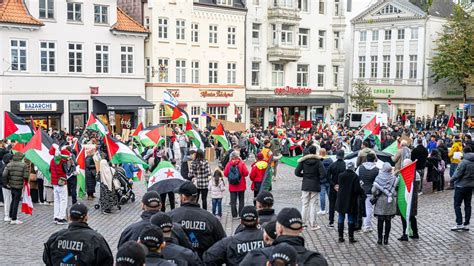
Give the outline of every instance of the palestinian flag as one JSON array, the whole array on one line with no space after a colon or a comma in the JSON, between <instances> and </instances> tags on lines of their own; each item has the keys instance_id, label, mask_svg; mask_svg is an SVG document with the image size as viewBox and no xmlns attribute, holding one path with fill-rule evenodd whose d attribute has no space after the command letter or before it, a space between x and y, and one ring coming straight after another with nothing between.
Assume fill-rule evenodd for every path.
<instances>
[{"instance_id":1,"label":"palestinian flag","mask_svg":"<svg viewBox=\"0 0 474 266\"><path fill-rule=\"evenodd\" d=\"M85 148L82 148L78 154L76 159L77 163L76 169L78 173L77 178L78 196L81 198L85 198L86 194L87 195L86 191L85 170Z\"/></svg>"},{"instance_id":2,"label":"palestinian flag","mask_svg":"<svg viewBox=\"0 0 474 266\"><path fill-rule=\"evenodd\" d=\"M120 164L129 162L135 164L142 164L146 168L148 168L148 164L125 144L106 134L105 138L105 143L107 147L107 151L109 156L109 160L114 164Z\"/></svg>"},{"instance_id":3,"label":"palestinian flag","mask_svg":"<svg viewBox=\"0 0 474 266\"><path fill-rule=\"evenodd\" d=\"M186 128L185 132L186 136L188 136L195 146L199 149L204 150L205 148L204 142L203 142L199 133L188 119L186 123Z\"/></svg>"},{"instance_id":4,"label":"palestinian flag","mask_svg":"<svg viewBox=\"0 0 474 266\"><path fill-rule=\"evenodd\" d=\"M72 149L76 151L76 154L80 154L78 153L80 152L82 147L81 146L83 145L80 145L80 139L77 139L74 143Z\"/></svg>"},{"instance_id":5,"label":"palestinian flag","mask_svg":"<svg viewBox=\"0 0 474 266\"><path fill-rule=\"evenodd\" d=\"M143 126L142 122L140 122L137 127L133 132L131 135L133 137L138 136L139 133L143 130Z\"/></svg>"},{"instance_id":6,"label":"palestinian flag","mask_svg":"<svg viewBox=\"0 0 474 266\"><path fill-rule=\"evenodd\" d=\"M188 119L187 118L187 117L182 109L176 106L175 108L174 106L173 113L171 119L173 123L180 124L185 124Z\"/></svg>"},{"instance_id":7,"label":"palestinian flag","mask_svg":"<svg viewBox=\"0 0 474 266\"><path fill-rule=\"evenodd\" d=\"M13 140L17 141L21 143L26 143L34 136L34 131L30 123L27 123L22 119L10 112L6 111L4 113L4 139Z\"/></svg>"},{"instance_id":8,"label":"palestinian flag","mask_svg":"<svg viewBox=\"0 0 474 266\"><path fill-rule=\"evenodd\" d=\"M225 151L228 151L230 148L230 143L225 134L223 125L221 124L223 123L219 123L215 129L211 132L212 137L214 137L223 147Z\"/></svg>"},{"instance_id":9,"label":"palestinian flag","mask_svg":"<svg viewBox=\"0 0 474 266\"><path fill-rule=\"evenodd\" d=\"M385 152L390 154L394 156L398 152L399 148L399 146L398 141L394 141L393 143L383 150L383 152Z\"/></svg>"},{"instance_id":10,"label":"palestinian flag","mask_svg":"<svg viewBox=\"0 0 474 266\"><path fill-rule=\"evenodd\" d=\"M398 194L397 199L398 203L398 207L402 216L408 221L410 216L412 200L413 199L415 174L416 166L416 160L410 164L404 167L400 170L399 181ZM408 235L410 230L409 221L408 224L406 234Z\"/></svg>"},{"instance_id":11,"label":"palestinian flag","mask_svg":"<svg viewBox=\"0 0 474 266\"><path fill-rule=\"evenodd\" d=\"M18 142L16 142L14 146L12 148L12 153L14 154L18 152L24 152L24 150L26 146L25 144Z\"/></svg>"},{"instance_id":12,"label":"palestinian flag","mask_svg":"<svg viewBox=\"0 0 474 266\"><path fill-rule=\"evenodd\" d=\"M273 159L273 155L272 157L270 157L268 161L269 161L266 171L265 171L259 191L259 193L263 191L271 191L272 187L272 183L273 171L272 163Z\"/></svg>"},{"instance_id":13,"label":"palestinian flag","mask_svg":"<svg viewBox=\"0 0 474 266\"><path fill-rule=\"evenodd\" d=\"M173 166L169 161L161 161L156 168L151 174L148 185L148 191L154 190L161 194L164 193L171 192L178 188L182 184L186 181L181 175Z\"/></svg>"},{"instance_id":14,"label":"palestinian flag","mask_svg":"<svg viewBox=\"0 0 474 266\"><path fill-rule=\"evenodd\" d=\"M288 138L289 144L290 151L291 150L296 150L294 149L298 148L302 150L302 146L305 140L304 139L304 138L297 139L293 137L294 138Z\"/></svg>"},{"instance_id":15,"label":"palestinian flag","mask_svg":"<svg viewBox=\"0 0 474 266\"><path fill-rule=\"evenodd\" d=\"M40 129L36 131L36 132L24 149L25 158L31 161L49 181L51 177L50 170L50 163L54 156L50 154L49 151L53 146L53 141L46 132Z\"/></svg>"},{"instance_id":16,"label":"palestinian flag","mask_svg":"<svg viewBox=\"0 0 474 266\"><path fill-rule=\"evenodd\" d=\"M108 135L108 130L104 123L98 118L96 116L94 113L91 113L91 114L86 125L86 129L97 131L103 136L105 136L107 133Z\"/></svg>"},{"instance_id":17,"label":"palestinian flag","mask_svg":"<svg viewBox=\"0 0 474 266\"><path fill-rule=\"evenodd\" d=\"M31 196L29 181L24 181L24 184L22 192L22 197L21 212L26 214L31 215L33 214L33 204Z\"/></svg>"},{"instance_id":18,"label":"palestinian flag","mask_svg":"<svg viewBox=\"0 0 474 266\"><path fill-rule=\"evenodd\" d=\"M143 165L138 165L136 166L140 169L138 171L134 172L133 182L134 180L134 182L141 181L143 176L144 171L145 171L143 167L141 166Z\"/></svg>"},{"instance_id":19,"label":"palestinian flag","mask_svg":"<svg viewBox=\"0 0 474 266\"><path fill-rule=\"evenodd\" d=\"M159 132L162 127L158 126L151 126L141 130L137 137L139 141L143 146L148 147L160 146L160 145L164 144L164 137L161 136Z\"/></svg>"},{"instance_id":20,"label":"palestinian flag","mask_svg":"<svg viewBox=\"0 0 474 266\"><path fill-rule=\"evenodd\" d=\"M454 116L455 115L451 114L447 124L446 134L449 135L455 134L454 133L454 129L455 121Z\"/></svg>"}]
</instances>

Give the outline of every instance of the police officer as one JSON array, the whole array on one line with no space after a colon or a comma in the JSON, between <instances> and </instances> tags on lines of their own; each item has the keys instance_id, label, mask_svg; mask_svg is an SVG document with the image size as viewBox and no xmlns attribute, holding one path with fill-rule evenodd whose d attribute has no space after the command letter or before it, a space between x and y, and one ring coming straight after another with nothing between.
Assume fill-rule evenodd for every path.
<instances>
[{"instance_id":1,"label":"police officer","mask_svg":"<svg viewBox=\"0 0 474 266\"><path fill-rule=\"evenodd\" d=\"M149 224L151 225L146 226L140 234L138 242L146 247L147 253L145 260L147 265L171 266L176 264L170 262L163 258L161 251L166 245L162 231L159 227Z\"/></svg>"},{"instance_id":2,"label":"police officer","mask_svg":"<svg viewBox=\"0 0 474 266\"><path fill-rule=\"evenodd\" d=\"M285 243L281 243L281 244L275 246L273 249L268 261L267 265L277 266L278 265L292 266L296 266L297 257L297 253L296 251L292 246Z\"/></svg>"},{"instance_id":3,"label":"police officer","mask_svg":"<svg viewBox=\"0 0 474 266\"><path fill-rule=\"evenodd\" d=\"M143 211L141 215L142 220L138 222L132 224L125 228L120 237L118 244L118 249L124 243L130 240L137 241L141 231L148 225L150 224L150 218L155 214L160 212L161 208L161 201L159 193L155 191L147 191L142 198L141 207ZM191 244L188 238L183 230L179 224L175 224L173 227L173 238L175 238L181 246L188 248L192 248Z\"/></svg>"},{"instance_id":4,"label":"police officer","mask_svg":"<svg viewBox=\"0 0 474 266\"><path fill-rule=\"evenodd\" d=\"M200 257L213 244L227 236L219 220L209 212L201 208L197 201L198 194L196 186L190 182L184 182L175 192L180 194L180 207L173 210L169 213L173 221L179 223L188 236L193 246L193 250L197 252Z\"/></svg>"},{"instance_id":5,"label":"police officer","mask_svg":"<svg viewBox=\"0 0 474 266\"><path fill-rule=\"evenodd\" d=\"M201 260L197 254L191 250L178 245L175 239L171 237L171 232L174 225L170 216L165 213L161 212L152 216L151 220L151 224L155 225L161 228L163 233L166 244L166 246L162 249L161 253L164 258L171 262L173 262L179 266L192 265L202 265Z\"/></svg>"},{"instance_id":6,"label":"police officer","mask_svg":"<svg viewBox=\"0 0 474 266\"><path fill-rule=\"evenodd\" d=\"M70 208L70 222L68 228L55 233L51 236L45 244L45 248L43 254L43 262L47 265L113 265L114 262L112 253L106 240L98 233L88 226L88 210L86 206L80 203L77 203Z\"/></svg>"},{"instance_id":7,"label":"police officer","mask_svg":"<svg viewBox=\"0 0 474 266\"><path fill-rule=\"evenodd\" d=\"M264 248L263 231L258 228L258 214L256 208L253 206L245 206L240 214L241 222L245 229L233 236L230 236L223 239L216 243L203 254L203 262L207 265L220 265L224 263L227 265L239 265L247 253L253 250Z\"/></svg>"},{"instance_id":8,"label":"police officer","mask_svg":"<svg viewBox=\"0 0 474 266\"><path fill-rule=\"evenodd\" d=\"M304 238L300 236L303 229L303 221L300 212L295 208L283 208L278 215L276 227L277 237L273 243L272 246L257 250L251 251L243 260L241 264L244 265L264 265L269 259L273 251L274 247L282 243L286 243L292 246L298 254L297 259L297 265L328 265L328 264L324 257L319 253L307 250L304 245Z\"/></svg>"},{"instance_id":9,"label":"police officer","mask_svg":"<svg viewBox=\"0 0 474 266\"><path fill-rule=\"evenodd\" d=\"M145 265L145 259L146 255L144 247L140 244L135 241L126 242L118 249L116 257L116 266L141 266Z\"/></svg>"},{"instance_id":10,"label":"police officer","mask_svg":"<svg viewBox=\"0 0 474 266\"><path fill-rule=\"evenodd\" d=\"M263 240L266 246L271 246L275 240L277 236L276 233L276 221L272 221L267 223L266 223L264 227L263 228Z\"/></svg>"},{"instance_id":11,"label":"police officer","mask_svg":"<svg viewBox=\"0 0 474 266\"><path fill-rule=\"evenodd\" d=\"M275 210L273 209L274 199L274 198L271 192L267 191L264 190L257 195L256 200L256 206L259 218L259 228L264 228L265 224L271 221L275 221L276 219ZM236 234L244 230L244 227L241 223L236 229L234 234Z\"/></svg>"}]
</instances>

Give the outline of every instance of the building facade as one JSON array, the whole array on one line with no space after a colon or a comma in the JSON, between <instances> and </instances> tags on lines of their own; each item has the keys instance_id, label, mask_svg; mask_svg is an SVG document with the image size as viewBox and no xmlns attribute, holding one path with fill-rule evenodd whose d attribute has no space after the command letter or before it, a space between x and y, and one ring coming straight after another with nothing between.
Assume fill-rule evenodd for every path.
<instances>
[{"instance_id":1,"label":"building facade","mask_svg":"<svg viewBox=\"0 0 474 266\"><path fill-rule=\"evenodd\" d=\"M28 120L33 118L36 124L45 128L73 130L75 128L83 128L91 111L99 115L108 123L109 118L115 121L114 131L120 133L122 128L126 129L134 126L139 119L144 119L142 108L153 108L152 104L144 100L144 40L149 32L119 9L114 0L108 0L79 2L73 1L33 0L29 1L13 0L2 0L0 4L0 54L2 71L0 73L0 109L10 111ZM0 120L3 121L3 112L0 113Z\"/></svg>"},{"instance_id":2,"label":"building facade","mask_svg":"<svg viewBox=\"0 0 474 266\"><path fill-rule=\"evenodd\" d=\"M241 122L245 114L244 60L245 56L245 22L246 8L239 0L228 1L196 0L168 1L150 0L143 4L142 8L145 27L149 29L151 33L145 44L146 92L146 98L156 105L155 109L149 111L149 122L154 124L170 122L171 117L162 104L164 91L168 91L179 101L179 106L187 112L192 120L201 127L206 126L209 121L202 113L206 112L215 118L235 122ZM122 5L135 5L122 1Z\"/></svg>"},{"instance_id":3,"label":"building facade","mask_svg":"<svg viewBox=\"0 0 474 266\"><path fill-rule=\"evenodd\" d=\"M385 112L392 118L404 113L418 117L438 115L444 113L448 114L454 111L459 105L463 93L451 85L442 82L435 84L431 78L430 61L433 56L435 42L452 11L453 3L448 1L434 1L429 8L423 0L386 0L377 2L352 20L353 30L352 70L350 79L352 83L361 81L367 83L372 90L378 111ZM352 86L349 86L349 94L352 94Z\"/></svg>"}]
</instances>

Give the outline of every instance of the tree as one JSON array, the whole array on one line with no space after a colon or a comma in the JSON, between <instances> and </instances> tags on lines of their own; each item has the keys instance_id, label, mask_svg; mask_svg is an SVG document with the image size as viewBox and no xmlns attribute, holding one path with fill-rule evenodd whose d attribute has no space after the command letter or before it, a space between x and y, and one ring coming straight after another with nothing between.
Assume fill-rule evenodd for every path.
<instances>
[{"instance_id":1,"label":"tree","mask_svg":"<svg viewBox=\"0 0 474 266\"><path fill-rule=\"evenodd\" d=\"M371 111L375 109L375 105L374 98L371 88L364 82L363 81L360 81L353 83L353 93L351 97L353 103L356 107L358 111Z\"/></svg>"},{"instance_id":2,"label":"tree","mask_svg":"<svg viewBox=\"0 0 474 266\"><path fill-rule=\"evenodd\" d=\"M463 10L465 10L462 6L454 5L453 15L443 27L443 31L440 37L436 42L437 47L435 50L435 54L430 65L434 74L432 76L435 83L444 80L454 85L463 90L463 99L465 104L467 97L467 91L469 87L474 85L474 17Z\"/></svg>"}]
</instances>

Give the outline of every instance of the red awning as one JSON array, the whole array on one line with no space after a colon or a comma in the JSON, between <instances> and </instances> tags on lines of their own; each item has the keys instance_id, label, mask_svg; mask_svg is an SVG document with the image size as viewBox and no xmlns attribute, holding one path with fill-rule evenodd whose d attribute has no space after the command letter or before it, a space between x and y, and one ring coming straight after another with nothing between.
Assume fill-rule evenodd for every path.
<instances>
[{"instance_id":1,"label":"red awning","mask_svg":"<svg viewBox=\"0 0 474 266\"><path fill-rule=\"evenodd\" d=\"M230 103L220 102L222 103L208 103L207 106L212 107L219 107L223 106L227 107L230 106Z\"/></svg>"},{"instance_id":2,"label":"red awning","mask_svg":"<svg viewBox=\"0 0 474 266\"><path fill-rule=\"evenodd\" d=\"M180 102L179 104L178 102L178 107L183 108L183 107L187 107L187 105L189 104Z\"/></svg>"}]
</instances>

